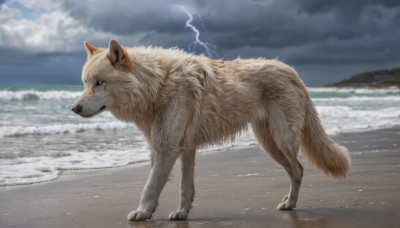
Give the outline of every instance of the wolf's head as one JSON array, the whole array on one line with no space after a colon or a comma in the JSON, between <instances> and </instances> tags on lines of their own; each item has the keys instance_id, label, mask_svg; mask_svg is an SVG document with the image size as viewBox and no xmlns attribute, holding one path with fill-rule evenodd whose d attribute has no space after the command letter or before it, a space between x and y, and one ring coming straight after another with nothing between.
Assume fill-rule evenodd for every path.
<instances>
[{"instance_id":1,"label":"wolf's head","mask_svg":"<svg viewBox=\"0 0 400 228\"><path fill-rule=\"evenodd\" d=\"M89 43L85 41L88 57L82 72L82 79L85 88L83 93L71 110L80 116L89 118L106 110L112 109L115 104L115 99L121 91L120 84L126 84L130 77L127 75L130 71L131 63L130 59L126 51L121 47L117 41L111 39L108 49L97 48Z\"/></svg>"}]
</instances>

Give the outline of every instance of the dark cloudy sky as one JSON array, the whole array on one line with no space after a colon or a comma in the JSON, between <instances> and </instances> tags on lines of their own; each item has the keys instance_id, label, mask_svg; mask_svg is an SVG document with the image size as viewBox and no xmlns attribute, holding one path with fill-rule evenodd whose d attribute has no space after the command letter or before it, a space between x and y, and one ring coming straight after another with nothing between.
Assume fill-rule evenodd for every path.
<instances>
[{"instance_id":1,"label":"dark cloudy sky","mask_svg":"<svg viewBox=\"0 0 400 228\"><path fill-rule=\"evenodd\" d=\"M254 57L277 58L294 67L308 86L316 86L341 80L354 74L377 69L400 67L400 0L337 0L333 1L311 0L174 0L132 0L120 1L98 0L73 0L69 1L47 0L0 0L0 85L17 84L80 84L81 70L86 58L86 54L83 44L85 40L105 48L111 38L117 39L124 46L147 45L170 47L178 47L186 50L194 38L194 33L184 25L188 17L180 8L181 4L194 14L193 24L200 28L200 40L214 44L220 57L228 61L237 57L246 58ZM198 47L195 54L205 51Z\"/></svg>"}]
</instances>

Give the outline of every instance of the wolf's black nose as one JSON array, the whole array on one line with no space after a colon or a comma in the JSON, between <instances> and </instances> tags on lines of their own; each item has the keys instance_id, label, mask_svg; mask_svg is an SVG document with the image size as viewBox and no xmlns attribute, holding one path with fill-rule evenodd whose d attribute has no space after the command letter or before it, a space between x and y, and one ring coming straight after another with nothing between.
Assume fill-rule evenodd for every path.
<instances>
[{"instance_id":1,"label":"wolf's black nose","mask_svg":"<svg viewBox=\"0 0 400 228\"><path fill-rule=\"evenodd\" d=\"M77 105L76 106L72 108L72 111L78 114L78 113L82 111L82 105L79 104Z\"/></svg>"}]
</instances>

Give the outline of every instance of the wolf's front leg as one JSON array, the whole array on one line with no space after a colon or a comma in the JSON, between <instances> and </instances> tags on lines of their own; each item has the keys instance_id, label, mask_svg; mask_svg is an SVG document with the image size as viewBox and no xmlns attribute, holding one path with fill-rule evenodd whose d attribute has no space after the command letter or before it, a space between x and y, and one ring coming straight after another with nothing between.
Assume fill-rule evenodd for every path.
<instances>
[{"instance_id":1,"label":"wolf's front leg","mask_svg":"<svg viewBox=\"0 0 400 228\"><path fill-rule=\"evenodd\" d=\"M173 153L169 154L164 154L156 153L154 159L154 163L145 187L142 193L139 206L136 211L130 212L127 217L129 221L142 221L148 219L150 219L157 206L158 202L159 196L167 180L177 157L177 155Z\"/></svg>"},{"instance_id":2,"label":"wolf's front leg","mask_svg":"<svg viewBox=\"0 0 400 228\"><path fill-rule=\"evenodd\" d=\"M170 213L169 218L172 220L182 220L186 219L191 208L194 195L195 195L194 182L194 174L195 154L195 150L189 150L181 154L181 158L182 166L181 164L182 174L180 188L180 196L181 194L180 204L178 210Z\"/></svg>"},{"instance_id":3,"label":"wolf's front leg","mask_svg":"<svg viewBox=\"0 0 400 228\"><path fill-rule=\"evenodd\" d=\"M159 196L169 176L173 166L177 158L183 151L181 145L185 130L188 117L188 113L184 107L186 99L182 99L184 95L180 96L172 96L167 105L162 109L151 127L151 135L149 143L153 151L153 166L150 175L143 192L140 200L140 204L137 210L128 214L128 219L131 221L141 221L151 218L152 214L155 210L157 206Z\"/></svg>"}]
</instances>

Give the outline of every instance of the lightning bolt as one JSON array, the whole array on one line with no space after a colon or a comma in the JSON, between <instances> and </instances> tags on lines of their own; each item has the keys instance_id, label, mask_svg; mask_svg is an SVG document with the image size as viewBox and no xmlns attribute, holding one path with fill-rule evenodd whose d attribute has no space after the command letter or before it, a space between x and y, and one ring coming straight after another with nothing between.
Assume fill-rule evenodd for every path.
<instances>
[{"instance_id":1,"label":"lightning bolt","mask_svg":"<svg viewBox=\"0 0 400 228\"><path fill-rule=\"evenodd\" d=\"M205 50L208 57L212 57L214 56L218 57L219 56L215 50L215 46L211 44L201 41L199 37L200 37L200 33L198 29L193 25L191 24L193 20L193 16L184 6L180 6L180 9L186 13L189 18L186 22L185 24L185 28L190 28L195 34L195 39L190 45L189 43L188 49L189 51L193 50L193 52L194 52L197 45L198 44L202 46Z\"/></svg>"}]
</instances>

